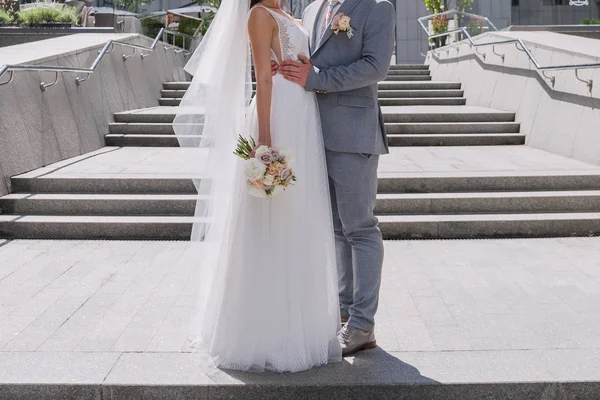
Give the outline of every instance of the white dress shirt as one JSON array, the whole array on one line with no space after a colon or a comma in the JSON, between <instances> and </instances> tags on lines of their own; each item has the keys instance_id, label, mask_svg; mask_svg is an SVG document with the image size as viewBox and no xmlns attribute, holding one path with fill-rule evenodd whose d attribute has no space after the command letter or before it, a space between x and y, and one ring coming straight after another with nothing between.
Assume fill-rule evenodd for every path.
<instances>
[{"instance_id":1,"label":"white dress shirt","mask_svg":"<svg viewBox=\"0 0 600 400\"><path fill-rule=\"evenodd\" d=\"M319 44L323 37L327 29L323 29L326 22L327 11L329 0L324 0L325 4L323 9L321 13L317 31L316 33L319 35L318 39L315 43ZM338 0L338 4L334 8L332 14L332 19L333 19L341 6L342 6L345 0ZM321 31L323 33L321 36Z\"/></svg>"},{"instance_id":2,"label":"white dress shirt","mask_svg":"<svg viewBox=\"0 0 600 400\"><path fill-rule=\"evenodd\" d=\"M326 22L327 12L327 8L330 0L324 0L325 4L319 17L319 22L317 25L317 29L315 33L318 37L318 40L315 42L318 47L327 29L323 29ZM338 4L334 8L332 14L332 21L335 16L345 1L346 0L338 0ZM320 73L320 69L315 66L313 66L316 73ZM323 34L320 33L323 32Z\"/></svg>"}]
</instances>

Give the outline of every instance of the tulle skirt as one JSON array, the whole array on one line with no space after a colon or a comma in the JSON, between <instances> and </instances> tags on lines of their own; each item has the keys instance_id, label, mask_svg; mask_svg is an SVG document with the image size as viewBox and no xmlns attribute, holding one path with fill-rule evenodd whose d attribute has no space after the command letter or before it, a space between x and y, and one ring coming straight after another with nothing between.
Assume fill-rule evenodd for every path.
<instances>
[{"instance_id":1,"label":"tulle skirt","mask_svg":"<svg viewBox=\"0 0 600 400\"><path fill-rule=\"evenodd\" d=\"M205 306L197 316L193 334L197 350L206 352L214 365L222 368L258 372L269 370L279 372L298 372L341 359L341 350L336 337L340 324L334 239L325 154L318 107L315 95L277 75L274 79L271 122L273 147L279 151L290 150L294 156L293 168L297 178L295 186L268 200L248 196L241 159L231 161L238 163L234 180L235 196L226 224L226 237L216 250L218 257L212 260L217 264L215 276L205 276L211 283L203 296ZM245 135L257 138L258 128L255 103L250 108Z\"/></svg>"}]
</instances>

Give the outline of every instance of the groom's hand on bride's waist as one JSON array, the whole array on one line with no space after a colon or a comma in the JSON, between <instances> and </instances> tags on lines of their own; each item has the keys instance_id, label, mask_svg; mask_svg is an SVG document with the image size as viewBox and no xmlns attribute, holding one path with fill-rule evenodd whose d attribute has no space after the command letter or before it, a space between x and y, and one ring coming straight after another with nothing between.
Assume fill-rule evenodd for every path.
<instances>
[{"instance_id":1,"label":"groom's hand on bride's waist","mask_svg":"<svg viewBox=\"0 0 600 400\"><path fill-rule=\"evenodd\" d=\"M300 62L291 60L285 61L281 64L279 71L283 76L286 79L293 82L298 84L303 87L305 87L309 73L313 66L310 60L306 56L300 55L299 58Z\"/></svg>"}]
</instances>

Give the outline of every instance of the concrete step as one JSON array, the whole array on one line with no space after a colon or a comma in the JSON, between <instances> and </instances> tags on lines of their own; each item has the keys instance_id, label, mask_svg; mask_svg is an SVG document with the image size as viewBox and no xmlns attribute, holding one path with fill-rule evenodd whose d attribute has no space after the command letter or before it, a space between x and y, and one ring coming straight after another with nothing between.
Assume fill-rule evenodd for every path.
<instances>
[{"instance_id":1,"label":"concrete step","mask_svg":"<svg viewBox=\"0 0 600 400\"><path fill-rule=\"evenodd\" d=\"M117 240L190 240L192 226L195 218L176 216L172 217L158 216L56 216L34 215L25 216L17 215L0 215L0 237L11 239L58 239Z\"/></svg>"},{"instance_id":2,"label":"concrete step","mask_svg":"<svg viewBox=\"0 0 600 400\"><path fill-rule=\"evenodd\" d=\"M492 173L379 173L379 193L428 193L497 192L558 191L600 190L600 174L593 171L551 171L518 173L510 171ZM195 194L196 190L191 178L157 174L136 176L132 174L125 176L98 176L64 176L59 177L43 176L35 178L15 177L11 178L13 193L63 194Z\"/></svg>"},{"instance_id":3,"label":"concrete step","mask_svg":"<svg viewBox=\"0 0 600 400\"><path fill-rule=\"evenodd\" d=\"M487 134L414 134L388 135L389 145L394 147L411 146L492 146L515 145L521 145L525 144L526 136L522 134L506 133L489 133Z\"/></svg>"},{"instance_id":4,"label":"concrete step","mask_svg":"<svg viewBox=\"0 0 600 400\"><path fill-rule=\"evenodd\" d=\"M405 70L429 70L429 66L427 65L415 64L394 64L390 66L390 71Z\"/></svg>"},{"instance_id":5,"label":"concrete step","mask_svg":"<svg viewBox=\"0 0 600 400\"><path fill-rule=\"evenodd\" d=\"M169 124L173 122L174 114L173 108L168 106L164 107L154 107L143 109L115 113L113 114L115 123L162 123Z\"/></svg>"},{"instance_id":6,"label":"concrete step","mask_svg":"<svg viewBox=\"0 0 600 400\"><path fill-rule=\"evenodd\" d=\"M109 134L105 136L105 141L107 146L130 147L179 147L178 137L173 134L168 135L152 134ZM201 140L201 136L194 136L186 135L185 138Z\"/></svg>"},{"instance_id":7,"label":"concrete step","mask_svg":"<svg viewBox=\"0 0 600 400\"><path fill-rule=\"evenodd\" d=\"M379 215L380 228L385 239L460 239L517 237L596 236L600 234L600 213L552 213L550 214L486 214L464 215ZM195 217L135 216L79 216L1 215L0 220L0 237L10 239L69 239L106 240L189 240Z\"/></svg>"},{"instance_id":8,"label":"concrete step","mask_svg":"<svg viewBox=\"0 0 600 400\"><path fill-rule=\"evenodd\" d=\"M411 216L383 215L379 216L380 228L384 237L389 240L394 239L463 239L486 238L527 238L550 237L591 236L600 236L600 213L553 213L549 214L486 214L464 215L417 215Z\"/></svg>"},{"instance_id":9,"label":"concrete step","mask_svg":"<svg viewBox=\"0 0 600 400\"><path fill-rule=\"evenodd\" d=\"M466 104L466 98L458 97L444 97L440 98L380 98L378 103L382 106L461 106Z\"/></svg>"},{"instance_id":10,"label":"concrete step","mask_svg":"<svg viewBox=\"0 0 600 400\"><path fill-rule=\"evenodd\" d=\"M172 123L175 114L171 114L170 121L164 123L152 122L119 123L113 123L109 124L109 132L112 134L134 134L173 135L174 133Z\"/></svg>"},{"instance_id":11,"label":"concrete step","mask_svg":"<svg viewBox=\"0 0 600 400\"><path fill-rule=\"evenodd\" d=\"M378 84L378 88L381 92L381 90L458 90L462 87L461 83L453 82L432 81L430 82L381 82Z\"/></svg>"},{"instance_id":12,"label":"concrete step","mask_svg":"<svg viewBox=\"0 0 600 400\"><path fill-rule=\"evenodd\" d=\"M457 89L429 89L397 90L383 89L378 91L379 99L421 99L415 104L422 105L426 105L420 100L432 98L438 99L443 98L460 98L462 103L466 103L463 97L465 91ZM179 106L181 101L180 99L174 98L159 98L159 106Z\"/></svg>"},{"instance_id":13,"label":"concrete step","mask_svg":"<svg viewBox=\"0 0 600 400\"><path fill-rule=\"evenodd\" d=\"M163 98L159 98L159 105L162 106L179 106L181 102L181 99Z\"/></svg>"},{"instance_id":14,"label":"concrete step","mask_svg":"<svg viewBox=\"0 0 600 400\"><path fill-rule=\"evenodd\" d=\"M449 215L456 214L539 213L600 212L600 191L573 191L531 192L480 192L466 193L378 194L377 199L376 213L384 215ZM192 194L188 195L159 195L139 194L135 195L93 194L49 194L17 193L0 198L0 214L18 215L120 216L193 216L195 211L197 196Z\"/></svg>"},{"instance_id":15,"label":"concrete step","mask_svg":"<svg viewBox=\"0 0 600 400\"><path fill-rule=\"evenodd\" d=\"M411 76L420 75L425 76L429 76L431 73L429 69L411 69L397 70L391 69L388 73L388 77L393 76L409 75Z\"/></svg>"},{"instance_id":16,"label":"concrete step","mask_svg":"<svg viewBox=\"0 0 600 400\"><path fill-rule=\"evenodd\" d=\"M178 81L176 82L164 82L163 85L163 89L166 90L186 90L189 88L190 82L186 82Z\"/></svg>"},{"instance_id":17,"label":"concrete step","mask_svg":"<svg viewBox=\"0 0 600 400\"><path fill-rule=\"evenodd\" d=\"M134 216L138 215L153 216L194 216L197 195L154 195L146 194L130 195L84 194L48 194L18 193L8 195L0 198L0 214L43 215L96 216L100 215L113 216Z\"/></svg>"},{"instance_id":18,"label":"concrete step","mask_svg":"<svg viewBox=\"0 0 600 400\"><path fill-rule=\"evenodd\" d=\"M495 110L482 107L461 106L455 107L450 106L444 107L430 107L426 106L404 107L383 106L382 111L384 115L384 121L387 123L459 123L490 122L515 122L515 113Z\"/></svg>"},{"instance_id":19,"label":"concrete step","mask_svg":"<svg viewBox=\"0 0 600 400\"><path fill-rule=\"evenodd\" d=\"M390 75L383 81L388 82L398 82L423 81L431 81L432 77L428 75Z\"/></svg>"},{"instance_id":20,"label":"concrete step","mask_svg":"<svg viewBox=\"0 0 600 400\"><path fill-rule=\"evenodd\" d=\"M380 99L386 99L390 98L397 99L426 98L463 98L464 94L464 90L452 89L439 89L434 90L379 90L378 95Z\"/></svg>"},{"instance_id":21,"label":"concrete step","mask_svg":"<svg viewBox=\"0 0 600 400\"><path fill-rule=\"evenodd\" d=\"M174 90L164 89L162 90L161 91L161 98L183 98L186 92L186 90Z\"/></svg>"},{"instance_id":22,"label":"concrete step","mask_svg":"<svg viewBox=\"0 0 600 400\"><path fill-rule=\"evenodd\" d=\"M526 136L518 133L502 133L470 134L412 134L388 135L389 145L394 147L409 146L489 146L512 145L521 145L525 144ZM178 139L175 135L137 134L109 134L104 137L107 146L130 147L179 147L179 143ZM194 136L199 140L202 136Z\"/></svg>"},{"instance_id":23,"label":"concrete step","mask_svg":"<svg viewBox=\"0 0 600 400\"><path fill-rule=\"evenodd\" d=\"M378 194L377 198L376 213L383 215L442 215L519 213L523 214L546 213L593 212L600 212L600 190L595 191L511 192L438 193L406 194Z\"/></svg>"},{"instance_id":24,"label":"concrete step","mask_svg":"<svg viewBox=\"0 0 600 400\"><path fill-rule=\"evenodd\" d=\"M28 193L45 194L49 193L64 194L167 194L171 195L180 194L195 194L196 190L191 177L175 177L171 175L162 175L154 174L149 177L145 175L136 176L132 175L119 177L111 176L67 176L55 177L43 176L36 178L13 177L11 180L13 193Z\"/></svg>"},{"instance_id":25,"label":"concrete step","mask_svg":"<svg viewBox=\"0 0 600 400\"><path fill-rule=\"evenodd\" d=\"M411 122L415 123L454 122L513 122L515 118L515 113L501 111L480 107L445 106L441 107L421 106L415 105L409 106L412 101L427 100L440 100L438 99L417 99L381 99L395 101L406 101L405 106L382 105L385 121L389 123L398 123ZM155 113L116 113L114 119L120 121L109 124L109 130L111 134L173 134L172 124L176 111L166 108ZM444 99L454 101L459 99Z\"/></svg>"},{"instance_id":26,"label":"concrete step","mask_svg":"<svg viewBox=\"0 0 600 400\"><path fill-rule=\"evenodd\" d=\"M387 194L400 193L446 193L499 192L573 191L592 190L600 190L600 174L596 171L587 171L541 171L525 172L503 171L494 172L448 173L379 173L378 180L378 192Z\"/></svg>"},{"instance_id":27,"label":"concrete step","mask_svg":"<svg viewBox=\"0 0 600 400\"><path fill-rule=\"evenodd\" d=\"M380 82L378 85L380 90L428 90L451 89L460 89L462 85L458 82L429 81L417 82L396 82L393 81L389 82ZM166 83L162 92L166 91L170 96L186 90L189 86L189 82L174 82L170 83ZM256 83L253 83L253 87L256 88Z\"/></svg>"},{"instance_id":28,"label":"concrete step","mask_svg":"<svg viewBox=\"0 0 600 400\"><path fill-rule=\"evenodd\" d=\"M388 134L455 134L459 133L464 134L505 133L520 133L520 124L515 122L455 122L425 123L386 123L386 126Z\"/></svg>"}]
</instances>

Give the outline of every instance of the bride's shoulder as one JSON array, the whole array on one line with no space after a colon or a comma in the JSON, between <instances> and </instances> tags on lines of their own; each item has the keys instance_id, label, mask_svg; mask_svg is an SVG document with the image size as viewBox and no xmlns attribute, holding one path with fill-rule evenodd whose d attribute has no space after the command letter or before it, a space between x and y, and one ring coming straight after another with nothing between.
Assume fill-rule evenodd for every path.
<instances>
[{"instance_id":1,"label":"bride's shoulder","mask_svg":"<svg viewBox=\"0 0 600 400\"><path fill-rule=\"evenodd\" d=\"M252 19L263 21L265 21L272 18L269 11L263 6L262 7L259 2L259 4L253 6L249 11L249 18Z\"/></svg>"}]
</instances>

